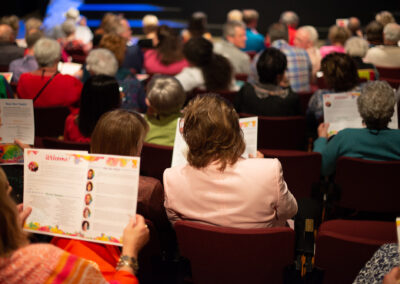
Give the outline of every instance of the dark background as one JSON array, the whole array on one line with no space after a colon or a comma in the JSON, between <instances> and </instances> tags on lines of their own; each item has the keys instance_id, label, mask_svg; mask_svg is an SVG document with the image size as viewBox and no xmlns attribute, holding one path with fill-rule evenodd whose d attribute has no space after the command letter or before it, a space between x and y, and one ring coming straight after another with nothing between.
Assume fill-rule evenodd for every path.
<instances>
[{"instance_id":1,"label":"dark background","mask_svg":"<svg viewBox=\"0 0 400 284\"><path fill-rule=\"evenodd\" d=\"M333 1L303 0L305 1L293 0L231 0L227 1L215 0L186 0L154 1L150 0L138 1L114 0L114 2L103 0L87 0L86 3L140 3L153 4L165 7L180 7L180 12L173 14L165 14L165 17L172 18L176 20L187 20L192 12L197 11L203 11L207 13L211 31L217 34L225 20L227 12L234 8L238 9L253 8L259 11L260 17L258 30L264 34L271 23L279 20L279 15L286 10L293 10L300 16L300 25L312 25L316 27L321 34L324 34L331 25L335 23L335 18L347 18L351 16L356 16L360 18L363 26L366 26L374 17L377 12L384 10L389 10L394 14L398 22L400 22L400 0L363 1L339 0ZM48 0L6 0L3 3L0 15L12 14L16 14L21 17L28 15L44 15ZM129 15L130 18L142 18L134 15ZM163 18L162 13L158 13L159 18Z\"/></svg>"}]
</instances>

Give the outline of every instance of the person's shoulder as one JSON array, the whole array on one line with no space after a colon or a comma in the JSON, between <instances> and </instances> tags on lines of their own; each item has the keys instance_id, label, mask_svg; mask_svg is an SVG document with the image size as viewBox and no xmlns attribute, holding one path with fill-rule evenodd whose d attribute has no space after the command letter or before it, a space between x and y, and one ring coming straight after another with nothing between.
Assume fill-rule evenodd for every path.
<instances>
[{"instance_id":1,"label":"person's shoulder","mask_svg":"<svg viewBox=\"0 0 400 284\"><path fill-rule=\"evenodd\" d=\"M139 178L139 189L144 190L148 189L149 190L150 190L158 186L161 186L161 182L157 179L152 177L144 176L141 175Z\"/></svg>"},{"instance_id":2,"label":"person's shoulder","mask_svg":"<svg viewBox=\"0 0 400 284\"><path fill-rule=\"evenodd\" d=\"M50 254L56 256L57 254L60 255L65 252L65 251L53 245L44 243L39 243L35 244L31 244L20 249L21 254L26 255L43 255Z\"/></svg>"},{"instance_id":3,"label":"person's shoulder","mask_svg":"<svg viewBox=\"0 0 400 284\"><path fill-rule=\"evenodd\" d=\"M237 167L241 170L249 172L249 171L256 175L260 175L262 176L267 172L279 166L280 164L278 160L279 159L271 158L250 158L246 159L239 159L237 163Z\"/></svg>"}]
</instances>

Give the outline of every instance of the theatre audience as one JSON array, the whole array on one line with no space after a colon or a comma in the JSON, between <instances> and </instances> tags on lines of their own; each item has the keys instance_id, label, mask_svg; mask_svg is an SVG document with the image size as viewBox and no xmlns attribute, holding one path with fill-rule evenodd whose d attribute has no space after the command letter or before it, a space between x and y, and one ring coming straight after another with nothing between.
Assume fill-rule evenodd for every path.
<instances>
[{"instance_id":1,"label":"theatre audience","mask_svg":"<svg viewBox=\"0 0 400 284\"><path fill-rule=\"evenodd\" d=\"M382 45L383 43L383 25L376 21L371 21L367 26L365 30L366 35L366 39L369 43L369 47L373 47L377 45Z\"/></svg>"},{"instance_id":2,"label":"theatre audience","mask_svg":"<svg viewBox=\"0 0 400 284\"><path fill-rule=\"evenodd\" d=\"M359 37L363 37L362 29L360 20L356 17L350 17L348 23L347 27L351 33L354 38L354 36Z\"/></svg>"},{"instance_id":3,"label":"theatre audience","mask_svg":"<svg viewBox=\"0 0 400 284\"><path fill-rule=\"evenodd\" d=\"M245 48L242 48L243 51L253 51L258 52L264 49L265 47L265 40L264 36L259 33L258 32L256 28L257 28L258 23L259 15L257 11L253 9L247 9L243 10L243 21L246 25L246 44Z\"/></svg>"},{"instance_id":4,"label":"theatre audience","mask_svg":"<svg viewBox=\"0 0 400 284\"><path fill-rule=\"evenodd\" d=\"M227 17L226 22L235 21L243 21L243 14L240 10L236 9L232 9L227 13Z\"/></svg>"},{"instance_id":5,"label":"theatre audience","mask_svg":"<svg viewBox=\"0 0 400 284\"><path fill-rule=\"evenodd\" d=\"M290 88L280 86L280 84L283 79L287 64L286 56L279 50L274 48L268 48L263 51L257 62L257 70L260 81L254 84L246 83L240 90L238 94L235 98L235 108L237 112L268 116L281 116L300 115L300 108L299 97Z\"/></svg>"},{"instance_id":6,"label":"theatre audience","mask_svg":"<svg viewBox=\"0 0 400 284\"><path fill-rule=\"evenodd\" d=\"M287 26L288 30L288 41L289 45L294 45L294 41L296 33L296 29L299 23L299 18L297 14L293 11L285 11L280 15L280 19L279 22Z\"/></svg>"},{"instance_id":7,"label":"theatre audience","mask_svg":"<svg viewBox=\"0 0 400 284\"><path fill-rule=\"evenodd\" d=\"M16 205L9 195L11 188L2 169L0 169L0 218L1 222L0 239L0 278L2 282L11 284L18 283L41 283L54 282L54 278L61 282L68 282L72 279L76 282L89 283L87 282L100 283L107 283L102 273L104 273L103 266L99 267L98 263L107 262L107 255L102 253L106 251L99 245L92 243L91 246L95 248L97 258L95 264L91 258L86 255L82 255L83 251L77 251L77 256L50 244L39 243L37 244L29 244L28 236L22 229L22 225L31 212L31 208L23 208L22 204ZM136 214L136 218L132 218L124 229L122 253L114 246L109 246L116 256L122 255L126 255L137 259L139 251L147 242L149 238L149 231L142 216ZM115 269L107 274L107 281L116 281L119 283L138 283L133 267L129 266L122 266L117 270Z\"/></svg>"},{"instance_id":8,"label":"theatre audience","mask_svg":"<svg viewBox=\"0 0 400 284\"><path fill-rule=\"evenodd\" d=\"M369 49L364 59L365 62L374 64L374 65L382 67L400 67L400 47L397 45L400 40L400 25L393 23L388 23L384 28L383 33L384 45L376 46Z\"/></svg>"},{"instance_id":9,"label":"theatre audience","mask_svg":"<svg viewBox=\"0 0 400 284\"><path fill-rule=\"evenodd\" d=\"M342 156L366 159L379 161L400 160L400 129L389 129L388 125L393 115L396 102L394 91L387 82L381 81L372 81L367 83L361 90L361 94L357 99L358 110L366 127L358 129L348 128L341 131L328 141L328 131L329 124L323 122L318 129L318 134L319 138L314 142L314 151L322 154L322 162L321 173L326 176L330 175L334 172L337 159Z\"/></svg>"},{"instance_id":10,"label":"theatre audience","mask_svg":"<svg viewBox=\"0 0 400 284\"><path fill-rule=\"evenodd\" d=\"M141 73L143 65L143 55L141 51L139 46L133 43L132 33L130 25L128 20L120 15L118 17L117 34L121 36L126 42L126 50L124 59L121 66L124 68L128 69L132 72L136 74L137 73Z\"/></svg>"},{"instance_id":11,"label":"theatre audience","mask_svg":"<svg viewBox=\"0 0 400 284\"><path fill-rule=\"evenodd\" d=\"M115 76L121 88L124 95L122 99L121 107L127 109L131 109L143 112L145 112L147 108L144 101L145 95L143 88L141 84L133 73L128 68L124 68L122 65L125 59L126 49L126 40L119 35L115 34L105 34L102 38L99 45L100 48L104 48L110 50L115 56L118 62L119 67L117 72Z\"/></svg>"},{"instance_id":12,"label":"theatre audience","mask_svg":"<svg viewBox=\"0 0 400 284\"><path fill-rule=\"evenodd\" d=\"M384 28L387 24L392 23L396 23L395 19L392 13L388 11L382 11L378 13L377 13L375 17L375 20L381 24Z\"/></svg>"},{"instance_id":13,"label":"theatre audience","mask_svg":"<svg viewBox=\"0 0 400 284\"><path fill-rule=\"evenodd\" d=\"M250 70L250 56L241 50L246 47L246 33L245 26L243 22L234 21L230 21L225 24L223 28L223 35L224 39L215 43L214 46L214 52L223 56L227 58L231 64L234 70L234 74L249 74Z\"/></svg>"},{"instance_id":14,"label":"theatre audience","mask_svg":"<svg viewBox=\"0 0 400 284\"><path fill-rule=\"evenodd\" d=\"M148 108L145 118L150 127L149 131L146 136L145 142L169 146L173 146L176 132L177 122L181 115L180 111L186 99L186 95L180 83L176 78L168 76L157 76L152 78L147 87L146 101Z\"/></svg>"},{"instance_id":15,"label":"theatre audience","mask_svg":"<svg viewBox=\"0 0 400 284\"><path fill-rule=\"evenodd\" d=\"M183 69L183 71L175 76L182 85L185 92L193 91L196 88L205 89L209 91L236 90L235 82L233 78L233 68L227 59L220 55L213 53L213 46L211 42L201 37L196 37L188 41L184 46L183 52L190 66Z\"/></svg>"},{"instance_id":16,"label":"theatre audience","mask_svg":"<svg viewBox=\"0 0 400 284\"><path fill-rule=\"evenodd\" d=\"M143 17L142 22L142 30L143 28L144 37L138 40L138 46L143 49L153 48L157 46L157 39L156 35L159 24L158 18L154 15L150 14L148 14Z\"/></svg>"},{"instance_id":17,"label":"theatre audience","mask_svg":"<svg viewBox=\"0 0 400 284\"><path fill-rule=\"evenodd\" d=\"M35 70L39 67L37 62L34 56L34 45L41 37L42 39L43 34L40 30L34 29L30 29L28 33L26 34L26 38L27 48L25 52L25 56L22 58L16 59L11 62L9 66L9 72L13 72L12 82L17 83L22 73L30 72Z\"/></svg>"},{"instance_id":18,"label":"theatre audience","mask_svg":"<svg viewBox=\"0 0 400 284\"><path fill-rule=\"evenodd\" d=\"M198 11L192 14L188 24L188 28L183 30L181 34L182 38L185 43L191 39L192 38L200 37L204 37L206 39L211 41L212 39L212 35L208 32L207 31L207 15L203 12Z\"/></svg>"},{"instance_id":19,"label":"theatre audience","mask_svg":"<svg viewBox=\"0 0 400 284\"><path fill-rule=\"evenodd\" d=\"M323 95L351 91L359 91L358 83L359 79L356 64L352 58L348 55L343 53L330 53L321 61L321 70L323 73L323 78L327 89L320 89L315 92L310 99L308 106L307 113L308 118L317 122L323 119Z\"/></svg>"},{"instance_id":20,"label":"theatre audience","mask_svg":"<svg viewBox=\"0 0 400 284\"><path fill-rule=\"evenodd\" d=\"M341 27L334 25L332 26L331 26L329 30L328 37L330 44L330 45L321 46L320 51L322 58L326 56L326 55L334 52L341 53L345 53L344 45L347 39L349 39L351 35L350 31L345 27Z\"/></svg>"},{"instance_id":21,"label":"theatre audience","mask_svg":"<svg viewBox=\"0 0 400 284\"><path fill-rule=\"evenodd\" d=\"M16 59L21 58L24 56L24 48L18 47L15 41L15 35L12 28L9 25L5 24L0 24L0 66L9 66L10 62Z\"/></svg>"},{"instance_id":22,"label":"theatre audience","mask_svg":"<svg viewBox=\"0 0 400 284\"><path fill-rule=\"evenodd\" d=\"M364 62L363 59L367 53L368 49L368 43L365 39L358 37L352 37L346 41L345 48L347 54L350 55L355 62L358 70L363 70L368 69L373 71L375 80L379 79L379 74L377 70L373 64L367 63Z\"/></svg>"},{"instance_id":23,"label":"theatre audience","mask_svg":"<svg viewBox=\"0 0 400 284\"><path fill-rule=\"evenodd\" d=\"M118 83L114 77L103 75L93 75L84 84L80 100L80 105L79 114L72 113L66 119L64 131L64 141L83 142L90 142L91 135L101 115L113 109L119 108L121 101Z\"/></svg>"},{"instance_id":24,"label":"theatre audience","mask_svg":"<svg viewBox=\"0 0 400 284\"><path fill-rule=\"evenodd\" d=\"M310 91L310 81L312 74L312 67L310 59L307 53L304 49L293 47L288 44L288 30L285 24L275 23L269 27L268 32L267 39L271 44L271 46L280 50L286 55L287 59L287 65L286 76L289 81L290 87L296 92L306 92Z\"/></svg>"},{"instance_id":25,"label":"theatre audience","mask_svg":"<svg viewBox=\"0 0 400 284\"><path fill-rule=\"evenodd\" d=\"M316 29L312 26L303 26L297 29L296 34L294 41L294 47L302 48L306 50L310 59L312 66L312 76L313 82L316 78L316 73L319 71L321 62L321 56L318 46L317 48L318 37L318 33Z\"/></svg>"},{"instance_id":26,"label":"theatre audience","mask_svg":"<svg viewBox=\"0 0 400 284\"><path fill-rule=\"evenodd\" d=\"M91 45L85 45L82 40L78 39L76 36L76 25L75 21L71 19L66 19L61 26L64 36L58 39L58 41L63 49L68 55L72 57L72 61L76 62L83 63L87 54L91 47Z\"/></svg>"},{"instance_id":27,"label":"theatre audience","mask_svg":"<svg viewBox=\"0 0 400 284\"><path fill-rule=\"evenodd\" d=\"M175 75L181 72L184 68L190 66L184 57L182 42L181 40L173 29L165 25L163 25L158 27L156 35L158 44L157 44L155 49L150 49L144 52L144 68L147 74L156 74Z\"/></svg>"},{"instance_id":28,"label":"theatre audience","mask_svg":"<svg viewBox=\"0 0 400 284\"><path fill-rule=\"evenodd\" d=\"M57 70L57 66L60 59L61 51L60 44L55 40L43 38L38 40L34 46L34 55L39 67L37 70L27 73L21 74L17 87L18 97L22 99L33 99L35 107L64 106L72 106L79 102L82 84L78 79L69 75L60 74Z\"/></svg>"},{"instance_id":29,"label":"theatre audience","mask_svg":"<svg viewBox=\"0 0 400 284\"><path fill-rule=\"evenodd\" d=\"M245 145L237 114L231 105L217 95L209 94L198 96L190 101L184 112L184 122L182 134L188 146L187 160L188 164L167 169L164 173L165 205L169 219L173 223L178 220L187 220L217 226L237 228L264 228L285 225L287 219L292 218L297 211L297 202L288 189L283 177L280 162L276 159L263 159L259 158L245 159L241 157L245 149Z\"/></svg>"}]
</instances>

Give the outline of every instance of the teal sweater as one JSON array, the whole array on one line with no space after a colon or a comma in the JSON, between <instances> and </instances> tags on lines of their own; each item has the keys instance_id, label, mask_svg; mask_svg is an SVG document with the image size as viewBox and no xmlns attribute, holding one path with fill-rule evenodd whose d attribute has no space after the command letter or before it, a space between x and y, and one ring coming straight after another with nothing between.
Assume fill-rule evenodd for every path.
<instances>
[{"instance_id":1,"label":"teal sweater","mask_svg":"<svg viewBox=\"0 0 400 284\"><path fill-rule=\"evenodd\" d=\"M378 131L365 128L361 129L353 129L349 128L341 131L328 142L326 138L318 138L314 143L314 151L322 154L322 162L321 173L326 176L331 175L335 170L337 159L342 156L366 159L379 161L400 160L400 130L396 129L387 129Z\"/></svg>"}]
</instances>

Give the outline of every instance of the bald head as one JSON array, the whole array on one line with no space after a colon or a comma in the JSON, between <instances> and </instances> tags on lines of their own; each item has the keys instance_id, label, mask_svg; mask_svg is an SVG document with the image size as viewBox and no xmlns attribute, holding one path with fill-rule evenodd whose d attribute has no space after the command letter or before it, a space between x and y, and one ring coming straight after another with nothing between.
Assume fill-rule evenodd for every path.
<instances>
[{"instance_id":1,"label":"bald head","mask_svg":"<svg viewBox=\"0 0 400 284\"><path fill-rule=\"evenodd\" d=\"M286 24L287 26L291 27L296 28L299 22L299 18L297 14L295 12L291 11L286 11L282 13L280 17L280 23Z\"/></svg>"},{"instance_id":2,"label":"bald head","mask_svg":"<svg viewBox=\"0 0 400 284\"><path fill-rule=\"evenodd\" d=\"M12 42L14 41L14 37L12 28L8 25L4 24L0 24L0 42Z\"/></svg>"}]
</instances>

